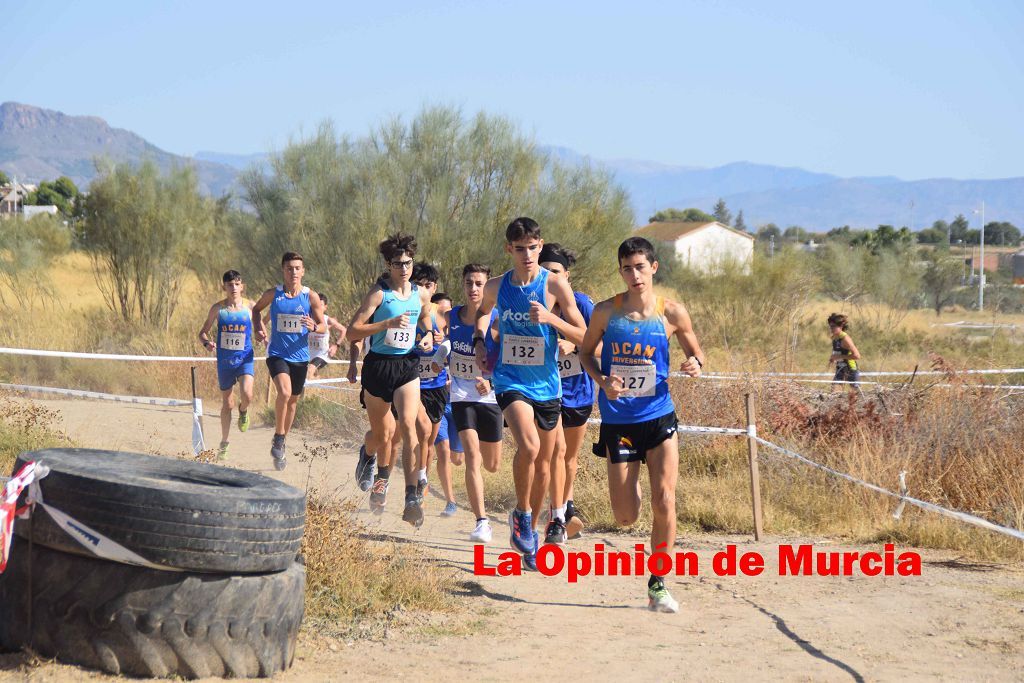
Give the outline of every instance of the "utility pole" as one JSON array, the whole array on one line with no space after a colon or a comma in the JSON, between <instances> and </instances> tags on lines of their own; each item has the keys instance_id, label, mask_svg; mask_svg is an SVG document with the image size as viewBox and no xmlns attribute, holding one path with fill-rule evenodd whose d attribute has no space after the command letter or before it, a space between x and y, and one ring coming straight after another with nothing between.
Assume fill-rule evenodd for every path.
<instances>
[{"instance_id":1,"label":"utility pole","mask_svg":"<svg viewBox=\"0 0 1024 683\"><path fill-rule=\"evenodd\" d=\"M983 311L984 304L985 270L985 204L982 200L980 211L981 228L980 231L980 256L979 279L978 306L979 312ZM973 213L980 213L977 209Z\"/></svg>"}]
</instances>

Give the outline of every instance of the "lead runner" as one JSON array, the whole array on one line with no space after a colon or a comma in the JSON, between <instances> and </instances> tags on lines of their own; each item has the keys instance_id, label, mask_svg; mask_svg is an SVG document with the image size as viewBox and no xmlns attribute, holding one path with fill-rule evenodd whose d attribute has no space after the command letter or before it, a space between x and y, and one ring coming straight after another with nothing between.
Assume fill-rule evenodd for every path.
<instances>
[{"instance_id":1,"label":"lead runner","mask_svg":"<svg viewBox=\"0 0 1024 683\"><path fill-rule=\"evenodd\" d=\"M517 503L509 518L511 546L523 554L525 567L534 570L538 544L534 514L540 511L546 493L544 484L556 444L556 429L561 419L561 382L558 370L558 333L576 344L582 342L585 326L568 283L540 266L540 253L543 243L539 224L531 218L519 217L506 227L506 251L513 257L513 269L487 282L476 318L473 342L477 365L485 371L491 370L485 343L493 310L497 308L500 354L494 366L493 382L498 404L518 446L513 461L513 473ZM557 491L559 500L551 499L552 508L561 508L561 491ZM550 311L556 304L562 310L562 318Z\"/></svg>"},{"instance_id":2,"label":"lead runner","mask_svg":"<svg viewBox=\"0 0 1024 683\"><path fill-rule=\"evenodd\" d=\"M641 502L639 479L640 465L646 462L650 479L652 516L651 553L661 546L671 554L676 538L675 494L678 468L678 422L669 388L669 338L675 335L687 357L679 369L691 377L700 377L704 357L690 320L684 305L654 294L652 278L659 268L651 243L639 236L625 240L618 248L619 272L628 290L596 305L580 349L580 363L600 388L599 400L602 422L595 454L606 458L610 500L618 525L631 526L639 517ZM676 613L679 606L665 587L664 577L652 575L648 583L649 610ZM593 354L602 343L600 366Z\"/></svg>"}]
</instances>

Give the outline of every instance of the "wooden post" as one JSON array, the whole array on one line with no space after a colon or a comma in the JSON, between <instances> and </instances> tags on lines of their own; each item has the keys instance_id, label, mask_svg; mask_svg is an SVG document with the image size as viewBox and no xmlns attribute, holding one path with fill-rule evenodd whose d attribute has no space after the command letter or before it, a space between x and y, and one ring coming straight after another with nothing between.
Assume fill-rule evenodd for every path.
<instances>
[{"instance_id":1,"label":"wooden post","mask_svg":"<svg viewBox=\"0 0 1024 683\"><path fill-rule=\"evenodd\" d=\"M746 411L748 438L748 462L749 466L755 541L760 541L763 535L762 508L760 491L757 443L755 439L756 428L754 396L748 392L745 396L746 402Z\"/></svg>"}]
</instances>

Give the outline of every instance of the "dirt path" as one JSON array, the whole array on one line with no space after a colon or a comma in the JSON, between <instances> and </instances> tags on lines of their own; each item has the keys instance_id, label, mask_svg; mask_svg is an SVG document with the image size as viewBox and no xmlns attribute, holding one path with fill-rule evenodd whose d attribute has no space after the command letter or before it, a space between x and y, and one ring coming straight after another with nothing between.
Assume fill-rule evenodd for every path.
<instances>
[{"instance_id":1,"label":"dirt path","mask_svg":"<svg viewBox=\"0 0 1024 683\"><path fill-rule=\"evenodd\" d=\"M1024 680L1024 569L960 562L950 553L922 551L923 569L920 577L783 577L777 573L778 544L814 543L816 550L881 550L834 545L825 539L772 537L757 545L748 538L704 535L681 538L681 548L698 552L701 576L669 578L669 587L682 606L679 615L660 615L647 612L643 577L588 577L569 585L564 574L550 578L534 574L506 578L474 576L469 532L474 519L465 507L452 520L438 517L444 501L428 496L426 524L417 531L401 521L399 488L394 487L386 514L378 518L365 514L367 523L383 536L418 543L467 579L462 598L468 609L459 617L392 630L382 642L327 643L304 636L294 667L278 681L409 678L435 680L609 680L731 680L735 679L868 680L925 679ZM189 449L190 417L184 410L79 401L41 401L62 414L65 431L82 445L173 453ZM232 460L238 465L303 487L310 473L306 464L294 460L279 474L269 465L270 430L255 427L246 434L232 434ZM759 577L716 577L711 571L712 555L730 543L764 554L767 570ZM343 453L313 467L312 474L363 498L352 482L355 453ZM597 541L612 549L629 550L644 538L596 533L573 542L569 549L590 550ZM104 677L51 663L31 670L32 681ZM507 525L494 519L495 541L485 553L489 566L507 549ZM291 454L301 449L302 433L289 438ZM24 680L25 673L0 672L0 676ZM207 417L207 430L216 432L216 416Z\"/></svg>"}]
</instances>

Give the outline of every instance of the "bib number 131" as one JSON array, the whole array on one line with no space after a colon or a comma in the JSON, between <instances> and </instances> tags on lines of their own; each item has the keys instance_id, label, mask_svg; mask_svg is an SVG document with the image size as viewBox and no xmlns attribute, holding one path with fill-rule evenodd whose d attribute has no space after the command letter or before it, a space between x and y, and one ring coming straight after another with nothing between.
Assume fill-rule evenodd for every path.
<instances>
[{"instance_id":1,"label":"bib number 131","mask_svg":"<svg viewBox=\"0 0 1024 683\"><path fill-rule=\"evenodd\" d=\"M540 337L508 334L503 336L502 343L502 363L508 365L531 366L540 366L544 364L544 340Z\"/></svg>"}]
</instances>

